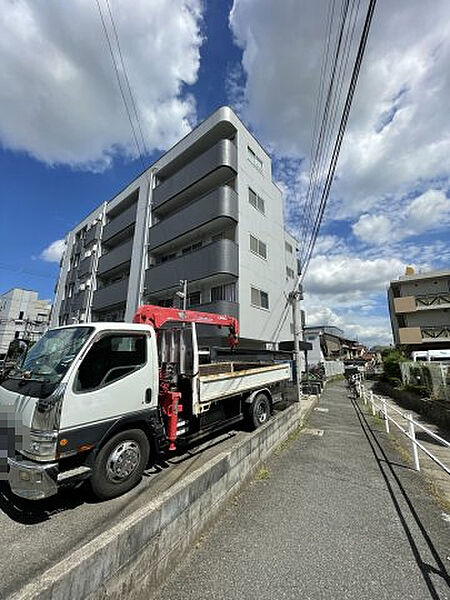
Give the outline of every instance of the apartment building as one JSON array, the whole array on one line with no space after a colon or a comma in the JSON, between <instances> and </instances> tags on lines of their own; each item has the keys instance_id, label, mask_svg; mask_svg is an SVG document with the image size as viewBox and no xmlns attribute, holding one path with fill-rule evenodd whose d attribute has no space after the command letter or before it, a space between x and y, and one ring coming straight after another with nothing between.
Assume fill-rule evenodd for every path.
<instances>
[{"instance_id":1,"label":"apartment building","mask_svg":"<svg viewBox=\"0 0 450 600\"><path fill-rule=\"evenodd\" d=\"M0 359L4 357L12 340L17 338L35 341L39 338L48 326L50 316L51 304L49 300L43 300L38 298L38 292L18 288L14 288L0 295Z\"/></svg>"},{"instance_id":2,"label":"apartment building","mask_svg":"<svg viewBox=\"0 0 450 600\"><path fill-rule=\"evenodd\" d=\"M110 201L102 204L68 234L56 294L53 325L88 321L131 320L136 309L142 303L179 306L180 280L188 280L188 307L204 311L230 314L239 318L242 340L259 347L281 340L292 339L292 319L290 314L281 327L281 320L287 293L293 289L297 275L296 240L285 230L282 195L272 178L271 158L229 107L222 107L199 125ZM226 337L226 331L206 329L200 332L205 343L217 343Z\"/></svg>"},{"instance_id":3,"label":"apartment building","mask_svg":"<svg viewBox=\"0 0 450 600\"><path fill-rule=\"evenodd\" d=\"M395 345L407 345L413 350L421 350L445 348L450 348L450 270L434 271L423 273L415 273L412 268L408 267L405 274L395 281L391 281L388 291L388 302L392 329Z\"/></svg>"}]
</instances>

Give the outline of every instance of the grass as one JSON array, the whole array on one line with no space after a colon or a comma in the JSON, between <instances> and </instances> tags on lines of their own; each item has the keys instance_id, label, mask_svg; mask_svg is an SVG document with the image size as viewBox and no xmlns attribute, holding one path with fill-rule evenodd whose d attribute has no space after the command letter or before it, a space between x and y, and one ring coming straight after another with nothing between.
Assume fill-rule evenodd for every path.
<instances>
[{"instance_id":1,"label":"grass","mask_svg":"<svg viewBox=\"0 0 450 600\"><path fill-rule=\"evenodd\" d=\"M255 480L258 481L263 481L269 479L271 475L271 471L270 470L266 465L262 465L258 470L255 476Z\"/></svg>"}]
</instances>

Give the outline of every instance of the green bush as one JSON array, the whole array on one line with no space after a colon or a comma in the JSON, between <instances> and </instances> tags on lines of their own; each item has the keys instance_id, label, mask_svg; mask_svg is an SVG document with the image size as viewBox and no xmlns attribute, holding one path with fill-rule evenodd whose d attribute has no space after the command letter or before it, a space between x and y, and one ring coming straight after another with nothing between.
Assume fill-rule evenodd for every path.
<instances>
[{"instance_id":1,"label":"green bush","mask_svg":"<svg viewBox=\"0 0 450 600\"><path fill-rule=\"evenodd\" d=\"M400 350L393 349L383 353L382 359L383 363L383 367L384 379L392 385L397 386L402 384L402 378L400 364L401 362L405 362L407 360L403 354Z\"/></svg>"},{"instance_id":2,"label":"green bush","mask_svg":"<svg viewBox=\"0 0 450 600\"><path fill-rule=\"evenodd\" d=\"M405 384L407 385L402 386L402 390L412 393L422 398L430 397L431 393L430 389L425 385Z\"/></svg>"}]
</instances>

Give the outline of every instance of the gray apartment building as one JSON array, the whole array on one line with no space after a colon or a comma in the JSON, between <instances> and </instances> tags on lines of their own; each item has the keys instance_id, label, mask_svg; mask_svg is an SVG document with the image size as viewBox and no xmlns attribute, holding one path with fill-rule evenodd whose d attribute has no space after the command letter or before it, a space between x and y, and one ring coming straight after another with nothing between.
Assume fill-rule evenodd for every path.
<instances>
[{"instance_id":1,"label":"gray apartment building","mask_svg":"<svg viewBox=\"0 0 450 600\"><path fill-rule=\"evenodd\" d=\"M416 274L413 269L409 267L404 275L397 280L391 281L388 291L388 299L392 330L395 346L407 345L413 350L450 349L450 270L434 271Z\"/></svg>"},{"instance_id":2,"label":"gray apartment building","mask_svg":"<svg viewBox=\"0 0 450 600\"><path fill-rule=\"evenodd\" d=\"M36 291L22 289L20 288L14 288L0 295L0 359L4 357L12 340L17 338L31 341L35 341L41 336L48 326L50 316L51 304L49 300L39 299Z\"/></svg>"},{"instance_id":3,"label":"gray apartment building","mask_svg":"<svg viewBox=\"0 0 450 600\"><path fill-rule=\"evenodd\" d=\"M297 273L296 240L285 229L282 194L272 179L271 158L229 107L222 107L200 124L111 200L102 204L68 234L57 287L52 325L91 321L121 320L130 321L140 303L179 306L176 293L180 288L180 280L188 280L188 308L233 315L239 318L242 338L249 345L263 347L274 342L292 339L293 328L290 314L281 328L280 321L288 292L293 290ZM205 343L221 341L227 333L209 329L209 338L202 332Z\"/></svg>"}]
</instances>

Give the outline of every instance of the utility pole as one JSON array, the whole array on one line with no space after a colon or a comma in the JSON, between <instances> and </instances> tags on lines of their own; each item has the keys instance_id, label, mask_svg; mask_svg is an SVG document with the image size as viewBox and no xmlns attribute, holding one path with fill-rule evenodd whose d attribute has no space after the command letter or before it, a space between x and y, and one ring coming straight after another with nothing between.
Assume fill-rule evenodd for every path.
<instances>
[{"instance_id":1,"label":"utility pole","mask_svg":"<svg viewBox=\"0 0 450 600\"><path fill-rule=\"evenodd\" d=\"M176 292L177 296L182 299L182 309L186 311L187 305L187 290L188 280L184 279L186 280L180 280L180 290Z\"/></svg>"},{"instance_id":2,"label":"utility pole","mask_svg":"<svg viewBox=\"0 0 450 600\"><path fill-rule=\"evenodd\" d=\"M292 307L292 311L294 334L294 351L297 375L296 379L297 387L297 401L300 402L302 394L301 385L301 368L300 345L300 332L299 327L300 325L298 317L298 308L299 302L303 297L303 293L300 284L294 291L290 293L288 297Z\"/></svg>"}]
</instances>

